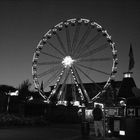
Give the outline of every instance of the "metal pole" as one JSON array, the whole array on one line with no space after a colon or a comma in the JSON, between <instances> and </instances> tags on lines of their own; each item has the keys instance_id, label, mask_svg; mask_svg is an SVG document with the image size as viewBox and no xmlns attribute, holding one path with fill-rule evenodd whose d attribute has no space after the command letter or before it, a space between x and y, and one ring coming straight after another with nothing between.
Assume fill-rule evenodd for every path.
<instances>
[{"instance_id":1,"label":"metal pole","mask_svg":"<svg viewBox=\"0 0 140 140\"><path fill-rule=\"evenodd\" d=\"M7 113L9 113L9 107L10 99L10 95L8 95L8 99L7 108Z\"/></svg>"},{"instance_id":2,"label":"metal pole","mask_svg":"<svg viewBox=\"0 0 140 140\"><path fill-rule=\"evenodd\" d=\"M103 111L103 139L105 139L105 132L106 128L105 121L106 117L105 119L105 106L104 104Z\"/></svg>"},{"instance_id":3,"label":"metal pole","mask_svg":"<svg viewBox=\"0 0 140 140\"><path fill-rule=\"evenodd\" d=\"M82 122L85 122L85 107L83 103L82 104Z\"/></svg>"}]
</instances>

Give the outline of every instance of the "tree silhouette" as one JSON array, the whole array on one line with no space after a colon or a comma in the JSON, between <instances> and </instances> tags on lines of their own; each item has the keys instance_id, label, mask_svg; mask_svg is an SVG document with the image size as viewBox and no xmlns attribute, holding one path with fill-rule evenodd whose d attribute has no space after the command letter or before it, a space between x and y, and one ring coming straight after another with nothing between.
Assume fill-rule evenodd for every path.
<instances>
[{"instance_id":1,"label":"tree silhouette","mask_svg":"<svg viewBox=\"0 0 140 140\"><path fill-rule=\"evenodd\" d=\"M0 93L5 93L5 94L9 92L13 92L17 90L15 87L8 85L0 85Z\"/></svg>"},{"instance_id":2,"label":"tree silhouette","mask_svg":"<svg viewBox=\"0 0 140 140\"><path fill-rule=\"evenodd\" d=\"M28 79L24 81L23 82L19 87L19 100L22 101L26 101L28 97L29 97L33 94L32 93L30 90L31 85L32 85Z\"/></svg>"}]
</instances>

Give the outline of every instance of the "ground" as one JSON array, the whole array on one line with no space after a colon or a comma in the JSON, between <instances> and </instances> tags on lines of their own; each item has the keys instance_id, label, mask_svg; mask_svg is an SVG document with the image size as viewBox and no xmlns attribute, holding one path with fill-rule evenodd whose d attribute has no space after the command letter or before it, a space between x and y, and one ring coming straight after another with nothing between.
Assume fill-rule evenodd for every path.
<instances>
[{"instance_id":1,"label":"ground","mask_svg":"<svg viewBox=\"0 0 140 140\"><path fill-rule=\"evenodd\" d=\"M0 131L0 140L95 140L100 138L95 138L93 133L90 134L89 137L82 137L81 132L81 126L79 124L73 125L69 124L65 125L55 124L56 125L52 124L54 125L39 127L32 127L24 128L26 127L18 128L1 128ZM117 138L107 138L106 136L105 140L111 140L109 139L116 140L120 140Z\"/></svg>"}]
</instances>

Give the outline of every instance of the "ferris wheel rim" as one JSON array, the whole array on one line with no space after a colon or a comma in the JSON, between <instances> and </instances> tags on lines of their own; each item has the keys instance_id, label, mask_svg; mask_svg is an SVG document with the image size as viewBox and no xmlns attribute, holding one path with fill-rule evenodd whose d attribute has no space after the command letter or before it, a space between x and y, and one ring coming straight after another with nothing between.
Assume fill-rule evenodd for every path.
<instances>
[{"instance_id":1,"label":"ferris wheel rim","mask_svg":"<svg viewBox=\"0 0 140 140\"><path fill-rule=\"evenodd\" d=\"M106 83L103 88L103 90L108 87L109 83L112 78L113 80L117 71L117 67L116 67L118 59L117 58L117 51L115 45L116 44L112 41L111 37L106 30L101 27L98 23L90 21L89 19L79 18L80 19L72 18L74 19L69 19L63 22L61 22L56 25L51 29L48 30L48 31L39 42L35 51L34 56L33 54L32 66L32 70L33 82L35 86L35 88L39 90L40 92L40 87L37 75L37 61L39 57L41 51L44 45L44 44L49 43L49 39L52 37L53 33L57 34L57 31L60 30L65 26L66 27L70 25L68 24L74 24L79 23L80 25L83 21L86 24L90 24L90 26L92 26L101 32L102 35L105 36L111 47L112 52L113 56L113 58L112 69L108 79ZM62 60L59 62L63 62L61 61L66 57L70 55L67 55L67 52L64 47L61 41L62 40L59 40L61 44L61 49L64 50L59 52L61 56L62 57L58 58L58 59ZM64 74L62 74L64 69L61 70L63 71L59 74L62 76ZM58 37L57 35L58 39L60 39L59 36ZM45 95L44 98L45 99L46 99ZM62 65L63 66L65 67L66 66ZM58 82L60 81L58 80L57 80ZM63 54L65 53L66 55ZM55 49L57 49L56 47ZM55 57L54 55L53 57ZM43 94L42 95L43 97Z\"/></svg>"}]
</instances>

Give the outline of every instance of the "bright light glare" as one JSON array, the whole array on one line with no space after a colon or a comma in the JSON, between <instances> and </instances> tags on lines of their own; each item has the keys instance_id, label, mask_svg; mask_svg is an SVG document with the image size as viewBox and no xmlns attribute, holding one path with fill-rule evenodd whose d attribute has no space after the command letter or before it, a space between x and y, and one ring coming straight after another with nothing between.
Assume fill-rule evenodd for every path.
<instances>
[{"instance_id":1,"label":"bright light glare","mask_svg":"<svg viewBox=\"0 0 140 140\"><path fill-rule=\"evenodd\" d=\"M72 59L71 56L67 56L63 59L62 63L64 66L65 67L71 67L73 63L75 60Z\"/></svg>"},{"instance_id":2,"label":"bright light glare","mask_svg":"<svg viewBox=\"0 0 140 140\"><path fill-rule=\"evenodd\" d=\"M27 100L32 101L33 100L33 96L29 96L31 97Z\"/></svg>"},{"instance_id":3,"label":"bright light glare","mask_svg":"<svg viewBox=\"0 0 140 140\"><path fill-rule=\"evenodd\" d=\"M108 133L111 133L111 130L108 130Z\"/></svg>"},{"instance_id":4,"label":"bright light glare","mask_svg":"<svg viewBox=\"0 0 140 140\"><path fill-rule=\"evenodd\" d=\"M80 102L78 101L74 101L73 104L73 106L80 106Z\"/></svg>"},{"instance_id":5,"label":"bright light glare","mask_svg":"<svg viewBox=\"0 0 140 140\"><path fill-rule=\"evenodd\" d=\"M120 129L119 134L124 136L125 135L125 131L121 130Z\"/></svg>"},{"instance_id":6,"label":"bright light glare","mask_svg":"<svg viewBox=\"0 0 140 140\"><path fill-rule=\"evenodd\" d=\"M124 77L126 78L130 78L132 73L133 72L126 72L128 73L124 73Z\"/></svg>"},{"instance_id":7,"label":"bright light glare","mask_svg":"<svg viewBox=\"0 0 140 140\"><path fill-rule=\"evenodd\" d=\"M9 92L8 95L13 96L18 96L19 92L17 89L15 92Z\"/></svg>"}]
</instances>

